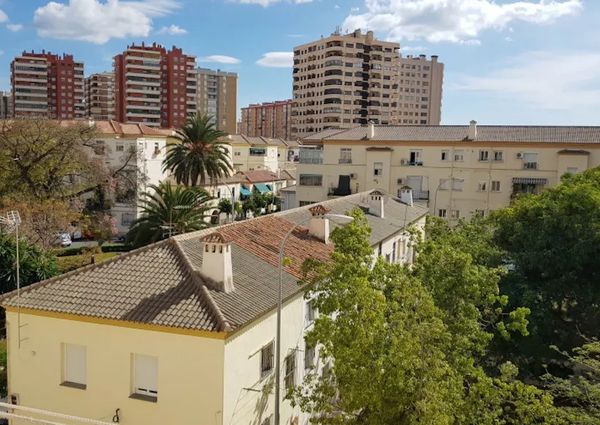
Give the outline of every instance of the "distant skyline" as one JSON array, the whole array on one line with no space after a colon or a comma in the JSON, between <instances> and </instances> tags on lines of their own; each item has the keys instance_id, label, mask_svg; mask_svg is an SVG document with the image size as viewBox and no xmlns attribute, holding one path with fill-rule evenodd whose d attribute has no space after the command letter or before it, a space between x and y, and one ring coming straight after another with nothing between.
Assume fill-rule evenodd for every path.
<instances>
[{"instance_id":1,"label":"distant skyline","mask_svg":"<svg viewBox=\"0 0 600 425\"><path fill-rule=\"evenodd\" d=\"M600 39L600 2L591 0L226 0L72 0L46 1L0 0L0 90L10 90L10 60L24 50L49 50L56 53L70 53L85 64L85 75L112 70L112 57L121 52L131 43L156 42L169 47L175 45L196 56L198 66L238 73L238 108L254 103L288 99L292 96L292 47L331 34L338 26L345 32L358 28L374 30L377 38L400 42L402 55L436 54L445 65L445 75L442 117L442 124L465 124L473 118L482 124L513 124L600 125L600 53L598 46Z\"/></svg>"}]
</instances>

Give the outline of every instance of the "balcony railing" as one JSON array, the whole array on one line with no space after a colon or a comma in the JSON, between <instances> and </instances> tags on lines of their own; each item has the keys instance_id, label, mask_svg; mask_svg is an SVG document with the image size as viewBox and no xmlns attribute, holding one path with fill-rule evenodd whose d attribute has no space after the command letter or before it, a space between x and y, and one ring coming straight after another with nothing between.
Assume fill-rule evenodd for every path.
<instances>
[{"instance_id":1,"label":"balcony railing","mask_svg":"<svg viewBox=\"0 0 600 425\"><path fill-rule=\"evenodd\" d=\"M536 162L524 162L523 167L524 165L524 169L537 169L538 167L538 163Z\"/></svg>"}]
</instances>

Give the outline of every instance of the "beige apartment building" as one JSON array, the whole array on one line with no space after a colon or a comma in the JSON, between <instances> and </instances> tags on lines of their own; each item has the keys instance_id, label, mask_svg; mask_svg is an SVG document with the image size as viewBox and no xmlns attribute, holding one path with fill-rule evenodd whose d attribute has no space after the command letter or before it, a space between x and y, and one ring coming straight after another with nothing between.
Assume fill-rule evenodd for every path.
<instances>
[{"instance_id":1,"label":"beige apartment building","mask_svg":"<svg viewBox=\"0 0 600 425\"><path fill-rule=\"evenodd\" d=\"M330 128L348 128L369 123L388 125L414 124L423 125L438 125L440 121L443 67L435 55L428 61L425 56L401 58L399 44L375 39L372 30L365 33L358 30L352 33L343 35L337 32L326 38L294 48L292 135L299 138Z\"/></svg>"},{"instance_id":2,"label":"beige apartment building","mask_svg":"<svg viewBox=\"0 0 600 425\"><path fill-rule=\"evenodd\" d=\"M253 104L241 109L241 121L238 129L238 133L252 137L262 137L279 138L287 140L291 139L291 118L293 101L290 99L281 101L267 102L260 104Z\"/></svg>"},{"instance_id":3,"label":"beige apartment building","mask_svg":"<svg viewBox=\"0 0 600 425\"><path fill-rule=\"evenodd\" d=\"M72 55L65 54L61 56L42 50L42 53L25 52L14 58L11 64L12 110L14 117L43 117L53 119L76 119L85 117L84 94L84 66L82 62L76 62Z\"/></svg>"},{"instance_id":4,"label":"beige apartment building","mask_svg":"<svg viewBox=\"0 0 600 425\"><path fill-rule=\"evenodd\" d=\"M483 215L493 210L508 206L513 198L523 193L536 193L558 184L564 173L577 173L600 165L600 127L516 126L478 126L474 120L469 126L363 126L345 130L328 130L305 139L300 150L300 161L297 167L297 185L295 197L300 206L330 198L376 188L397 196L403 187L410 187L414 200L428 204L431 214L454 220L475 215Z\"/></svg>"},{"instance_id":5,"label":"beige apartment building","mask_svg":"<svg viewBox=\"0 0 600 425\"><path fill-rule=\"evenodd\" d=\"M155 127L171 128L184 126L188 117L197 113L195 56L186 55L180 48L174 47L170 50L158 44L147 45L143 43L139 45L131 45L121 54L114 57L115 90L115 117L117 121L125 123L142 124Z\"/></svg>"},{"instance_id":6,"label":"beige apartment building","mask_svg":"<svg viewBox=\"0 0 600 425\"><path fill-rule=\"evenodd\" d=\"M212 116L218 129L229 134L236 134L237 96L237 81L238 77L236 73L202 68L196 69L197 85L197 109L198 113Z\"/></svg>"},{"instance_id":7,"label":"beige apartment building","mask_svg":"<svg viewBox=\"0 0 600 425\"><path fill-rule=\"evenodd\" d=\"M89 75L85 80L86 112L88 117L97 120L113 120L115 112L115 108L114 89L115 91L114 74L111 72L106 72Z\"/></svg>"}]
</instances>

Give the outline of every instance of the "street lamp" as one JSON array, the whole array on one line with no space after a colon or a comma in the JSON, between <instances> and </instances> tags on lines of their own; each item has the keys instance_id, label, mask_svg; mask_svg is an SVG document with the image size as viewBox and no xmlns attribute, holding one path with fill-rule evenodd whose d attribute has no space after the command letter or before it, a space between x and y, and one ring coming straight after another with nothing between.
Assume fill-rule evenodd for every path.
<instances>
[{"instance_id":1,"label":"street lamp","mask_svg":"<svg viewBox=\"0 0 600 425\"><path fill-rule=\"evenodd\" d=\"M16 245L16 284L17 288L18 324L18 347L20 348L21 343L20 330L21 332L20 317L20 264L19 241L19 227L21 223L19 211L13 210L7 212L5 216L0 216L0 225L4 225L9 233L15 232Z\"/></svg>"},{"instance_id":2,"label":"street lamp","mask_svg":"<svg viewBox=\"0 0 600 425\"><path fill-rule=\"evenodd\" d=\"M296 228L310 221L313 217L309 217L295 224L287 233L281 241L279 252L279 279L278 292L277 315L276 346L276 363L275 367L276 371L275 394L275 425L280 425L280 383L281 373L280 369L281 357L280 353L281 347L281 325L282 303L283 270L284 254L285 245L291 235ZM346 215L338 214L324 214L323 219L336 219L340 220L346 224L353 222L354 218Z\"/></svg>"}]
</instances>

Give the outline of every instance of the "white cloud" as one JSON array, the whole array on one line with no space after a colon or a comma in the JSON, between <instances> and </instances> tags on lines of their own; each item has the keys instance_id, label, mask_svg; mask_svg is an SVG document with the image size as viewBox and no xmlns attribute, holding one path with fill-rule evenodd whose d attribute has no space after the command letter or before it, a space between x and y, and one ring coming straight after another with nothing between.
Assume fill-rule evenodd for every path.
<instances>
[{"instance_id":1,"label":"white cloud","mask_svg":"<svg viewBox=\"0 0 600 425\"><path fill-rule=\"evenodd\" d=\"M600 66L600 53L582 52L530 52L516 57L499 69L485 76L463 76L458 83L452 86L452 90L479 92L500 98L508 99L517 104L523 102L545 110L569 110L586 107L600 107L600 74L596 73Z\"/></svg>"},{"instance_id":2,"label":"white cloud","mask_svg":"<svg viewBox=\"0 0 600 425\"><path fill-rule=\"evenodd\" d=\"M408 52L418 52L427 51L428 49L427 47L421 46L407 46L403 45L402 47L401 45L401 53Z\"/></svg>"},{"instance_id":3,"label":"white cloud","mask_svg":"<svg viewBox=\"0 0 600 425\"><path fill-rule=\"evenodd\" d=\"M264 56L256 62L259 65L265 67L288 68L293 66L293 52L268 52L262 55Z\"/></svg>"},{"instance_id":4,"label":"white cloud","mask_svg":"<svg viewBox=\"0 0 600 425\"><path fill-rule=\"evenodd\" d=\"M184 29L177 25L170 25L169 27L165 26L161 28L158 32L158 34L181 35L187 34L187 30Z\"/></svg>"},{"instance_id":5,"label":"white cloud","mask_svg":"<svg viewBox=\"0 0 600 425\"><path fill-rule=\"evenodd\" d=\"M254 4L259 5L265 7L267 7L273 4L281 2L283 0L237 0L239 3L244 4ZM288 1L295 4L300 4L309 3L313 1L314 0L286 0Z\"/></svg>"},{"instance_id":6,"label":"white cloud","mask_svg":"<svg viewBox=\"0 0 600 425\"><path fill-rule=\"evenodd\" d=\"M36 10L34 14L34 22L39 36L52 38L80 40L100 44L104 44L112 38L147 37L152 29L152 18L168 15L180 6L177 0L142 0L130 1L108 0L68 0L68 3L50 2Z\"/></svg>"},{"instance_id":7,"label":"white cloud","mask_svg":"<svg viewBox=\"0 0 600 425\"><path fill-rule=\"evenodd\" d=\"M21 24L8 24L6 25L7 29L8 29L13 32L17 32L23 29L23 25Z\"/></svg>"},{"instance_id":8,"label":"white cloud","mask_svg":"<svg viewBox=\"0 0 600 425\"><path fill-rule=\"evenodd\" d=\"M223 55L209 55L211 56L203 57L199 58L199 62L217 63L224 64L238 64L242 61L239 59L234 57Z\"/></svg>"},{"instance_id":9,"label":"white cloud","mask_svg":"<svg viewBox=\"0 0 600 425\"><path fill-rule=\"evenodd\" d=\"M354 10L346 19L343 26L350 31L359 28L376 30L386 34L389 40L413 40L424 39L430 42L472 42L484 31L493 29L498 30L506 29L511 22L520 21L537 24L550 23L561 17L575 14L583 9L583 0L528 0L501 2L490 0L365 0L366 12L358 15Z\"/></svg>"},{"instance_id":10,"label":"white cloud","mask_svg":"<svg viewBox=\"0 0 600 425\"><path fill-rule=\"evenodd\" d=\"M8 21L8 17L5 12L3 12L0 8L0 23L2 23Z\"/></svg>"}]
</instances>

